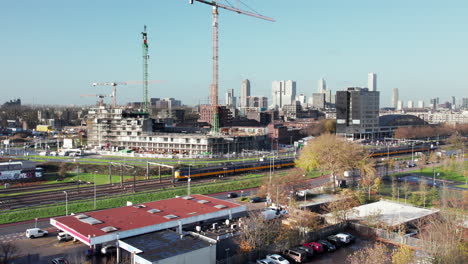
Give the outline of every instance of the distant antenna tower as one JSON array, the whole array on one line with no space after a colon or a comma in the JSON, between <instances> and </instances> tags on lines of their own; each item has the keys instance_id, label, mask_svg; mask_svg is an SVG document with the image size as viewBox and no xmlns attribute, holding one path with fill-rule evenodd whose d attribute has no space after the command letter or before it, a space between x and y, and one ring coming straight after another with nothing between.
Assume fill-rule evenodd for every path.
<instances>
[{"instance_id":1,"label":"distant antenna tower","mask_svg":"<svg viewBox=\"0 0 468 264\"><path fill-rule=\"evenodd\" d=\"M140 34L142 34L143 42L142 46L143 50L143 104L144 110L147 114L149 112L148 107L148 101L149 103L148 94L148 62L149 58L148 51L148 46L147 35L146 26L145 24L144 29L144 31Z\"/></svg>"}]
</instances>

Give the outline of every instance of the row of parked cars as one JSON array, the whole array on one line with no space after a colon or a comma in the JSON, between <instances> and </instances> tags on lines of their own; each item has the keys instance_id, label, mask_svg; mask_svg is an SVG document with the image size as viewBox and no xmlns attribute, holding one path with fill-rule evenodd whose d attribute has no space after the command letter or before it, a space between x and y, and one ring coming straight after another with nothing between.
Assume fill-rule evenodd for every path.
<instances>
[{"instance_id":1,"label":"row of parked cars","mask_svg":"<svg viewBox=\"0 0 468 264\"><path fill-rule=\"evenodd\" d=\"M319 240L315 242L311 242L283 251L282 255L278 254L273 254L267 255L265 259L257 260L256 264L280 264L299 263L303 263L309 261L313 256L327 252L332 252L341 247L351 244L355 240L354 236L348 233L338 233L338 234L330 236L325 239Z\"/></svg>"}]
</instances>

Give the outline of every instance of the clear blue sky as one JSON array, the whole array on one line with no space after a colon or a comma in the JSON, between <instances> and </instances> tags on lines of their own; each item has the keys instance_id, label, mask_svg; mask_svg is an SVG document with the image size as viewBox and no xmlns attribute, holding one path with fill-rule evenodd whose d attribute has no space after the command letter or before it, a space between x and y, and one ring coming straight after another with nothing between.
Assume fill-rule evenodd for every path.
<instances>
[{"instance_id":1,"label":"clear blue sky","mask_svg":"<svg viewBox=\"0 0 468 264\"><path fill-rule=\"evenodd\" d=\"M238 96L242 78L250 78L252 85L252 94L271 96L271 80L296 79L298 92L308 95L316 91L317 80L324 76L329 87L335 91L350 86L367 86L367 72L377 72L382 106L389 105L391 89L398 86L402 100L416 100L439 96L443 102L453 95L457 97L468 96L468 0L394 0L390 1L362 0L242 0L261 14L277 19L275 23L220 10L220 101L224 100L225 89L235 88ZM141 33L144 24L148 25L150 48L150 80L165 80L162 84L150 85L150 97L175 97L190 105L206 100L211 79L211 7L200 3L189 5L187 0L86 0L74 1L52 0L7 0L0 2L0 102L20 97L25 103L56 104L94 104L94 98L82 98L80 94L109 93L110 87L93 88L90 83L97 81L113 81L142 80ZM138 101L142 98L141 85L119 87L119 102ZM229 0L235 5L238 0Z\"/></svg>"}]
</instances>

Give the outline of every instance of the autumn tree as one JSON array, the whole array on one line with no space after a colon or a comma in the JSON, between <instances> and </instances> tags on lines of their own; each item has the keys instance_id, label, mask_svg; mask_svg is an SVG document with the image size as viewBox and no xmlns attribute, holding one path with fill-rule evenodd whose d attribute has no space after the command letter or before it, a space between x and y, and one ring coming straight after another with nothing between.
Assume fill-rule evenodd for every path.
<instances>
[{"instance_id":1,"label":"autumn tree","mask_svg":"<svg viewBox=\"0 0 468 264\"><path fill-rule=\"evenodd\" d=\"M392 264L406 264L411 263L414 261L415 257L414 251L409 247L405 245L403 245L393 251L391 256L392 262Z\"/></svg>"},{"instance_id":2,"label":"autumn tree","mask_svg":"<svg viewBox=\"0 0 468 264\"><path fill-rule=\"evenodd\" d=\"M348 222L349 218L357 211L353 208L360 205L358 197L357 198L356 193L348 189L345 189L340 193L338 197L331 202L327 204L325 208L331 215L335 222L343 223L343 222Z\"/></svg>"},{"instance_id":3,"label":"autumn tree","mask_svg":"<svg viewBox=\"0 0 468 264\"><path fill-rule=\"evenodd\" d=\"M324 173L330 173L332 182L333 182L334 191L336 191L337 176L342 174L346 171L351 170L357 167L358 162L366 158L367 154L364 148L357 144L331 134L324 134L309 141L307 145L301 151L299 158L296 162L297 167L310 171L314 169L318 169Z\"/></svg>"},{"instance_id":4,"label":"autumn tree","mask_svg":"<svg viewBox=\"0 0 468 264\"><path fill-rule=\"evenodd\" d=\"M370 157L365 157L357 162L357 168L359 169L361 177L360 185L366 189L368 194L368 200L372 199L371 198L371 191L374 190L378 190L379 186L381 183L381 179L377 176L374 161L369 158Z\"/></svg>"},{"instance_id":5,"label":"autumn tree","mask_svg":"<svg viewBox=\"0 0 468 264\"><path fill-rule=\"evenodd\" d=\"M254 249L262 249L273 243L274 243L280 232L281 228L281 221L276 219L266 221L261 213L257 212L251 212L247 217L241 219L240 226L241 233L240 238L240 249L244 252L249 252Z\"/></svg>"},{"instance_id":6,"label":"autumn tree","mask_svg":"<svg viewBox=\"0 0 468 264\"><path fill-rule=\"evenodd\" d=\"M360 249L354 252L352 255L348 256L346 263L353 264L390 264L392 260L390 256L391 256L390 251L384 244L380 243L375 243L373 246Z\"/></svg>"},{"instance_id":7,"label":"autumn tree","mask_svg":"<svg viewBox=\"0 0 468 264\"><path fill-rule=\"evenodd\" d=\"M261 185L258 191L258 196L269 196L271 200L278 204L287 204L296 192L301 189L307 188L304 181L303 173L299 169L295 169L284 173L272 173L270 177L264 177Z\"/></svg>"}]
</instances>

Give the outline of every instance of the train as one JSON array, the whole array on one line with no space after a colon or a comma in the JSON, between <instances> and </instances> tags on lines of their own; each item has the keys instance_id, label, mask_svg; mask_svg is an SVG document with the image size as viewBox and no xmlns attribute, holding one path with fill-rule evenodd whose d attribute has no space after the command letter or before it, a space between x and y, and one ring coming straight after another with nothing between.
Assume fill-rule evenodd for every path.
<instances>
[{"instance_id":1,"label":"train","mask_svg":"<svg viewBox=\"0 0 468 264\"><path fill-rule=\"evenodd\" d=\"M214 176L220 176L237 174L255 171L268 170L272 166L276 169L290 168L295 166L294 158L276 159L272 165L272 160L258 161L254 161L245 163L233 163L226 165L210 166L201 168L183 167L174 172L174 181L182 180L190 178L194 178ZM372 157L384 157L388 155L398 155L419 152L428 152L435 149L432 145L417 145L412 147L395 147L387 149L372 150L369 155Z\"/></svg>"},{"instance_id":2,"label":"train","mask_svg":"<svg viewBox=\"0 0 468 264\"><path fill-rule=\"evenodd\" d=\"M408 146L402 147L394 147L387 149L370 150L370 156L373 157L384 157L388 155L388 156L395 155L407 154L419 152L428 152L436 149L434 147L430 145L416 145L412 147L411 146L407 147Z\"/></svg>"},{"instance_id":3,"label":"train","mask_svg":"<svg viewBox=\"0 0 468 264\"><path fill-rule=\"evenodd\" d=\"M24 179L28 179L39 178L43 176L42 168L36 167L34 162L26 161L13 161L9 162L0 162L0 181L11 181Z\"/></svg>"},{"instance_id":4,"label":"train","mask_svg":"<svg viewBox=\"0 0 468 264\"><path fill-rule=\"evenodd\" d=\"M294 158L285 158L287 159L269 160L240 163L233 163L223 166L212 166L200 168L195 168L183 167L179 169L174 172L174 177L175 181L191 178L197 178L202 177L227 175L251 172L261 170L267 170L273 167L276 169L290 168L295 166Z\"/></svg>"}]
</instances>

